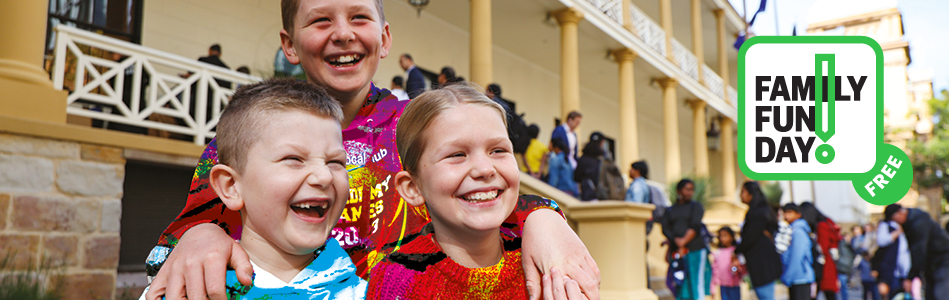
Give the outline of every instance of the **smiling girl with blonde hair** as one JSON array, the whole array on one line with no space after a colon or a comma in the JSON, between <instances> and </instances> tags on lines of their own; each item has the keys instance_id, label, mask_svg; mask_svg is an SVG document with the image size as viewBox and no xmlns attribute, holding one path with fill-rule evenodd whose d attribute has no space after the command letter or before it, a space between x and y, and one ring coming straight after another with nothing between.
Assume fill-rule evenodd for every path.
<instances>
[{"instance_id":1,"label":"smiling girl with blonde hair","mask_svg":"<svg viewBox=\"0 0 949 300\"><path fill-rule=\"evenodd\" d=\"M426 208L432 220L421 232L377 264L370 276L369 299L527 299L528 295L521 259L520 240L502 225L519 202L544 201L542 197L527 195L519 196L519 170L507 134L504 110L475 87L465 84L455 84L421 94L408 105L398 125L396 141L404 169L395 176L396 187L404 200L413 206ZM582 295L576 281L565 279L558 269L544 276L545 296L552 296L551 285L561 287L556 296L580 299Z\"/></svg>"}]
</instances>

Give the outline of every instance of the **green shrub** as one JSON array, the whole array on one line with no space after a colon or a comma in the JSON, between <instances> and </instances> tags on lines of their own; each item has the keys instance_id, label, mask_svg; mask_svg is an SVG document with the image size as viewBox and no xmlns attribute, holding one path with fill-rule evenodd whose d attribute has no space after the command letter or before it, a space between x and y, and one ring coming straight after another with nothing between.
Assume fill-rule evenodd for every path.
<instances>
[{"instance_id":1,"label":"green shrub","mask_svg":"<svg viewBox=\"0 0 949 300\"><path fill-rule=\"evenodd\" d=\"M695 192L691 200L698 203L707 209L711 194L711 188L710 179L705 176L697 176L687 175L676 180L670 182L668 189L670 200L674 206L675 202L676 204L677 198L676 184L683 179L690 179L694 182L695 188Z\"/></svg>"},{"instance_id":2,"label":"green shrub","mask_svg":"<svg viewBox=\"0 0 949 300\"><path fill-rule=\"evenodd\" d=\"M63 298L61 290L62 286L61 278L62 270L57 268L53 268L47 261L37 266L30 264L25 269L21 268L15 268L12 263L12 254L8 254L0 263L0 300L58 300Z\"/></svg>"}]
</instances>

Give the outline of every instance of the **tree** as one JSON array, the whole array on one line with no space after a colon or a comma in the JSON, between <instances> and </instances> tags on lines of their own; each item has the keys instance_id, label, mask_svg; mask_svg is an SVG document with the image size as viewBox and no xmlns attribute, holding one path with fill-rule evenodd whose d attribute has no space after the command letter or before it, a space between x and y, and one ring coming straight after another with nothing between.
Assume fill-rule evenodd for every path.
<instances>
[{"instance_id":1,"label":"tree","mask_svg":"<svg viewBox=\"0 0 949 300\"><path fill-rule=\"evenodd\" d=\"M932 115L933 128L931 137L927 139L919 139L911 141L907 144L910 151L910 159L913 166L916 183L922 187L936 187L949 185L949 177L946 173L949 169L949 91L943 90L940 95L926 102Z\"/></svg>"}]
</instances>

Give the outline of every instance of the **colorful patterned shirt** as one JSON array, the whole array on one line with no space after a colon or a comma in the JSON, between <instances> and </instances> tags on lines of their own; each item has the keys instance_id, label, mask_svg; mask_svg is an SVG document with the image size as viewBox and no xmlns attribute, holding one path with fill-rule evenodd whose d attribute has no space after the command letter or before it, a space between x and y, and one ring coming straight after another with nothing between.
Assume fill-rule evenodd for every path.
<instances>
[{"instance_id":1,"label":"colorful patterned shirt","mask_svg":"<svg viewBox=\"0 0 949 300\"><path fill-rule=\"evenodd\" d=\"M403 238L420 232L422 228L430 219L424 207L414 207L404 202L395 188L394 175L403 169L395 143L396 124L409 101L400 101L388 91L371 85L371 90L364 105L350 124L342 133L343 145L347 152L347 168L349 176L350 197L339 221L331 234L349 254L356 266L358 276L367 279L369 270L384 257L404 244ZM240 212L228 210L209 185L209 170L218 163L216 140L212 140L205 149L195 170L187 203L184 209L162 234L157 245L151 252L146 263L146 270L149 276L155 275L182 235L193 226L205 223L217 224L236 240L241 236ZM507 220L514 235L519 236L527 215L537 209L544 208L557 209L557 204L541 197L542 201L520 202L515 210Z\"/></svg>"},{"instance_id":2,"label":"colorful patterned shirt","mask_svg":"<svg viewBox=\"0 0 949 300\"><path fill-rule=\"evenodd\" d=\"M228 300L266 300L289 299L338 300L360 300L365 299L368 283L356 275L356 269L348 255L339 245L335 239L328 239L325 245L315 252L313 260L289 282L285 282L266 270L251 262L254 270L253 285L245 286L238 281L234 270L228 270L226 274L226 291ZM144 292L139 300L145 300Z\"/></svg>"},{"instance_id":3,"label":"colorful patterned shirt","mask_svg":"<svg viewBox=\"0 0 949 300\"><path fill-rule=\"evenodd\" d=\"M375 266L369 280L369 293L366 299L527 299L528 295L521 257L521 238L515 235L511 224L502 224L500 229L503 245L503 252L501 260L493 266L482 268L467 268L457 263L445 254L435 239L433 227L430 223L414 236L406 238L407 243L398 250L388 255ZM550 200L534 195L521 195L517 206L528 205L532 203L545 203ZM554 209L559 213L563 214L555 204Z\"/></svg>"}]
</instances>

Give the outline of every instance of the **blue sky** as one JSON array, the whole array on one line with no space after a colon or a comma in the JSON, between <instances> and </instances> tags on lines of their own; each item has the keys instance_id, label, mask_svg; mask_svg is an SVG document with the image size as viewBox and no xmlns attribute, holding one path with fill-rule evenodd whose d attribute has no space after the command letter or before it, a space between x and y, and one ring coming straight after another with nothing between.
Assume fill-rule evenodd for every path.
<instances>
[{"instance_id":1,"label":"blue sky","mask_svg":"<svg viewBox=\"0 0 949 300\"><path fill-rule=\"evenodd\" d=\"M815 5L820 6L828 5L846 7L841 11L834 12L840 16L861 13L868 2L895 2L901 12L904 29L903 41L909 41L911 61L910 71L932 69L934 90L937 94L944 89L949 89L949 35L945 35L949 30L949 1L940 0L792 0L767 0L766 10L759 15L751 30L757 35L790 35L795 24L799 35L806 34L809 13ZM752 15L758 8L761 0L729 0L739 14L744 15L742 7L746 4ZM818 17L820 9L815 9L811 19ZM777 5L777 17L774 11Z\"/></svg>"}]
</instances>

